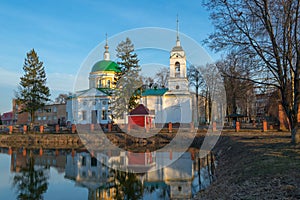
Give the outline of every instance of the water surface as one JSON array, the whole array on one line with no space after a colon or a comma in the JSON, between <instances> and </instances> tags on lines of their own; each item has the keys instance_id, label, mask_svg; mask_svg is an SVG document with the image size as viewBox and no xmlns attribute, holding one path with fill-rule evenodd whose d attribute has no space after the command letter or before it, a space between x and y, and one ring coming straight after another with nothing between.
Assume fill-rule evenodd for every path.
<instances>
[{"instance_id":1,"label":"water surface","mask_svg":"<svg viewBox=\"0 0 300 200\"><path fill-rule=\"evenodd\" d=\"M63 200L68 199L77 200L124 199L147 199L151 200L160 199L171 199L173 198L186 199L190 198L200 190L204 189L209 185L212 180L212 173L213 165L210 165L210 157L199 159L197 150L193 149L185 152L146 152L134 157L130 153L126 154L120 154L120 152L107 152L108 156L102 153L95 152L91 153L84 149L46 149L0 148L0 199L6 200L15 199L30 199ZM172 160L172 164L155 171L150 171L164 159ZM145 173L129 173L130 169L134 169L138 167L149 170ZM119 167L126 166L126 171L116 170L110 167L117 164Z\"/></svg>"}]
</instances>

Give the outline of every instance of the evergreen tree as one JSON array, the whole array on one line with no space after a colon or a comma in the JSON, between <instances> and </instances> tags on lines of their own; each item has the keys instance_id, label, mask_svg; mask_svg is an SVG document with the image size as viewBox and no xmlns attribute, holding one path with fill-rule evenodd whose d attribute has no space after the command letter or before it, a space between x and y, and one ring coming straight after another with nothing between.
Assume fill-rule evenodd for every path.
<instances>
[{"instance_id":1,"label":"evergreen tree","mask_svg":"<svg viewBox=\"0 0 300 200\"><path fill-rule=\"evenodd\" d=\"M126 172L119 170L113 170L114 179L116 192L115 191L114 199L121 200L125 199L126 200L137 200L142 198L144 192L144 188L142 182L140 181L135 173Z\"/></svg>"},{"instance_id":2,"label":"evergreen tree","mask_svg":"<svg viewBox=\"0 0 300 200\"><path fill-rule=\"evenodd\" d=\"M38 109L43 108L46 102L49 101L50 91L46 84L47 79L45 71L43 66L43 62L39 61L39 57L33 48L28 54L27 52L27 58L26 58L23 66L24 74L20 79L19 87L16 96L18 104L21 105L21 112L28 112L31 117L31 126L35 120L35 113Z\"/></svg>"},{"instance_id":3,"label":"evergreen tree","mask_svg":"<svg viewBox=\"0 0 300 200\"><path fill-rule=\"evenodd\" d=\"M116 88L113 94L113 116L117 118L122 118L124 113L129 112L137 106L137 101L141 96L142 79L139 73L141 69L139 65L139 61L137 55L134 51L134 46L129 38L126 38L126 40L119 43L116 49L119 61L117 62L120 68L121 72L115 75L115 82Z\"/></svg>"},{"instance_id":4,"label":"evergreen tree","mask_svg":"<svg viewBox=\"0 0 300 200\"><path fill-rule=\"evenodd\" d=\"M43 194L47 191L49 182L48 184L49 175L47 172L47 168L41 168L43 167L37 168L35 170L35 160L32 154L30 157L26 159L26 166L22 168L21 168L20 172L15 174L13 178L12 183L13 187L15 187L17 192L17 199L20 200L40 200L44 199L44 198Z\"/></svg>"}]
</instances>

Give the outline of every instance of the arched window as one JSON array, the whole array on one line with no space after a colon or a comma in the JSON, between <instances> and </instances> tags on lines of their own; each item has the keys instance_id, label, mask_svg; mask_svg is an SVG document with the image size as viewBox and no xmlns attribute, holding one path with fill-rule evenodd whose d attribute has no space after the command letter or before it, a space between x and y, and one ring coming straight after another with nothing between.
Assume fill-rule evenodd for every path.
<instances>
[{"instance_id":1,"label":"arched window","mask_svg":"<svg viewBox=\"0 0 300 200\"><path fill-rule=\"evenodd\" d=\"M180 75L180 64L181 63L177 62L175 64L175 77L179 77Z\"/></svg>"},{"instance_id":2,"label":"arched window","mask_svg":"<svg viewBox=\"0 0 300 200\"><path fill-rule=\"evenodd\" d=\"M101 79L98 79L98 81L97 88L101 88L102 86Z\"/></svg>"},{"instance_id":3,"label":"arched window","mask_svg":"<svg viewBox=\"0 0 300 200\"><path fill-rule=\"evenodd\" d=\"M110 88L111 83L110 80L107 80L107 88Z\"/></svg>"}]
</instances>

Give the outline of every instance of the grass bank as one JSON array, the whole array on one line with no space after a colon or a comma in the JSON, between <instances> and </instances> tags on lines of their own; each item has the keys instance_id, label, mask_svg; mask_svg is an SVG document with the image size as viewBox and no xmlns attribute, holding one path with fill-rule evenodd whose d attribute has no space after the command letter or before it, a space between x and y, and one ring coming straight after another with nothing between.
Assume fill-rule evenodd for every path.
<instances>
[{"instance_id":1,"label":"grass bank","mask_svg":"<svg viewBox=\"0 0 300 200\"><path fill-rule=\"evenodd\" d=\"M290 133L286 132L241 132L237 133L233 132L223 132L214 150L217 156L218 164L216 171L216 181L206 190L199 193L194 199L300 199L300 145L292 145L290 142Z\"/></svg>"}]
</instances>

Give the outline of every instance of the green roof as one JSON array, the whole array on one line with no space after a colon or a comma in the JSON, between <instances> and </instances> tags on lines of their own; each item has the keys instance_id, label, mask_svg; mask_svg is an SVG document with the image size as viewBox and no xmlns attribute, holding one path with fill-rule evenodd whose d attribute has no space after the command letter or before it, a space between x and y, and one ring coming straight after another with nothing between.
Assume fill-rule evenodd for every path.
<instances>
[{"instance_id":1,"label":"green roof","mask_svg":"<svg viewBox=\"0 0 300 200\"><path fill-rule=\"evenodd\" d=\"M98 88L96 89L108 95L109 97L112 93L112 89L108 88Z\"/></svg>"},{"instance_id":2,"label":"green roof","mask_svg":"<svg viewBox=\"0 0 300 200\"><path fill-rule=\"evenodd\" d=\"M91 71L92 72L102 71L106 71L121 72L120 68L117 63L113 62L114 61L103 60L101 61L97 61L99 62L95 63Z\"/></svg>"},{"instance_id":3,"label":"green roof","mask_svg":"<svg viewBox=\"0 0 300 200\"><path fill-rule=\"evenodd\" d=\"M162 88L164 89L146 89L142 94L142 96L162 96L169 90L166 88Z\"/></svg>"}]
</instances>

